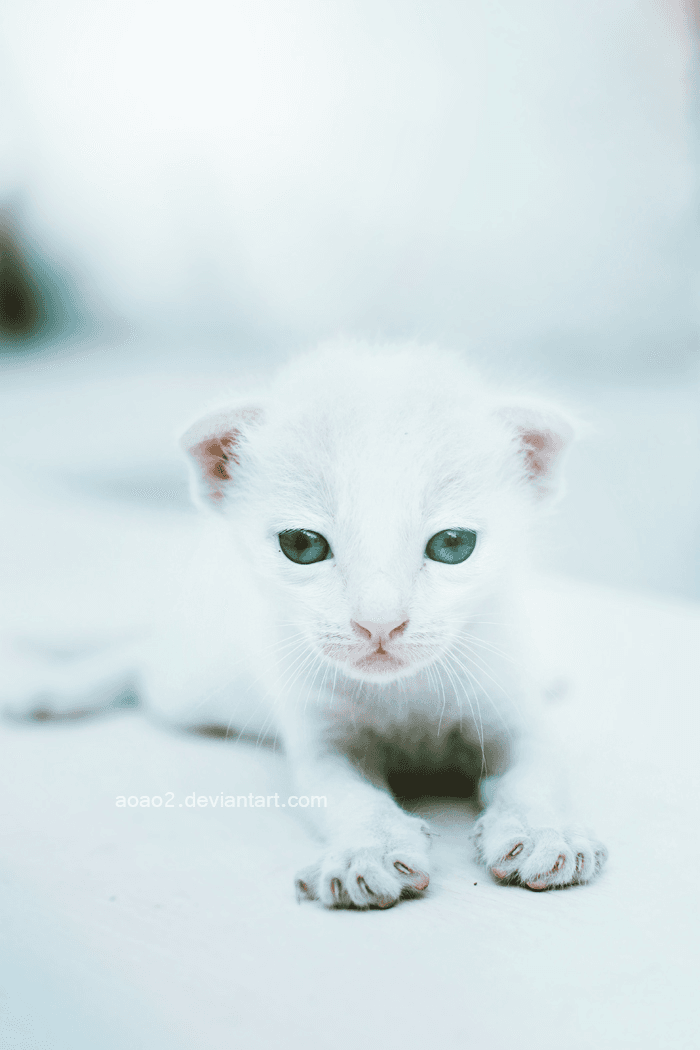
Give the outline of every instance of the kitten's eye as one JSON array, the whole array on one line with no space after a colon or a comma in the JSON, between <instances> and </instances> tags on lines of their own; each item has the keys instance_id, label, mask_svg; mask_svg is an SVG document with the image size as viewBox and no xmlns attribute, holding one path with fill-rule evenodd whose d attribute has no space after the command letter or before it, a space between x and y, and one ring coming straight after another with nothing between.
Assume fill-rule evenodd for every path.
<instances>
[{"instance_id":1,"label":"kitten's eye","mask_svg":"<svg viewBox=\"0 0 700 1050\"><path fill-rule=\"evenodd\" d=\"M471 530L453 529L448 529L435 534L428 542L425 552L426 556L432 560L448 564L456 564L465 561L472 553L475 547L477 539L477 534Z\"/></svg>"},{"instance_id":2,"label":"kitten's eye","mask_svg":"<svg viewBox=\"0 0 700 1050\"><path fill-rule=\"evenodd\" d=\"M300 529L298 530L285 530L278 535L281 550L291 561L301 564L311 564L333 557L327 539L320 534L310 530Z\"/></svg>"}]
</instances>

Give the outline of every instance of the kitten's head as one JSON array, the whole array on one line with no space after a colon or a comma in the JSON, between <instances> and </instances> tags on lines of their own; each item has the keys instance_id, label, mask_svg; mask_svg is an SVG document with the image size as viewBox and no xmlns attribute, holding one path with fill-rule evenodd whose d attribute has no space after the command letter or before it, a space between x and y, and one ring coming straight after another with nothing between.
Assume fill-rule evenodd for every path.
<instances>
[{"instance_id":1,"label":"kitten's head","mask_svg":"<svg viewBox=\"0 0 700 1050\"><path fill-rule=\"evenodd\" d=\"M244 403L206 417L189 429L182 441L192 465L198 503L220 514L234 543L276 590L282 620L296 624L317 652L352 677L383 683L417 671L445 651L466 622L473 622L523 549L523 540L538 505L555 494L560 456L573 433L570 424L549 407L495 393L456 357L431 350L372 351L355 349L311 355L283 371L266 402Z\"/></svg>"}]
</instances>

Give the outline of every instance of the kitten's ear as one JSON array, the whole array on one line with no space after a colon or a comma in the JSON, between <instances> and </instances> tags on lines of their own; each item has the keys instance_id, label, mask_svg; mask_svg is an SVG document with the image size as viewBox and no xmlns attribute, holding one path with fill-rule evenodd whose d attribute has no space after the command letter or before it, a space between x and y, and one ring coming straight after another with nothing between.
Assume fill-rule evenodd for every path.
<instances>
[{"instance_id":1,"label":"kitten's ear","mask_svg":"<svg viewBox=\"0 0 700 1050\"><path fill-rule=\"evenodd\" d=\"M191 474L194 501L204 507L221 509L227 489L232 480L235 470L239 463L239 450L242 438L249 429L262 422L264 417L264 410L261 405L247 403L214 412L196 421L181 437L180 445L188 457Z\"/></svg>"},{"instance_id":2,"label":"kitten's ear","mask_svg":"<svg viewBox=\"0 0 700 1050\"><path fill-rule=\"evenodd\" d=\"M531 485L538 498L553 497L561 492L560 476L563 454L575 436L574 425L557 411L546 406L513 406L501 406L497 413L511 432L520 462L522 475Z\"/></svg>"}]
</instances>

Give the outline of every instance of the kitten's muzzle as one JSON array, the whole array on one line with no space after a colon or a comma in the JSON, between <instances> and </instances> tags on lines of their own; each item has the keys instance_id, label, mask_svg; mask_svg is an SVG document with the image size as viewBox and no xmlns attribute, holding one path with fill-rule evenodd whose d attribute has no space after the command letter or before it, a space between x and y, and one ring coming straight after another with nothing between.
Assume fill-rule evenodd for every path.
<instances>
[{"instance_id":1,"label":"kitten's muzzle","mask_svg":"<svg viewBox=\"0 0 700 1050\"><path fill-rule=\"evenodd\" d=\"M405 630L409 622L407 618L381 623L370 621L351 621L352 628L361 638L382 649L384 644L396 640Z\"/></svg>"},{"instance_id":2,"label":"kitten's muzzle","mask_svg":"<svg viewBox=\"0 0 700 1050\"><path fill-rule=\"evenodd\" d=\"M325 653L341 663L349 665L355 671L367 675L384 677L398 673L406 666L406 653L401 638L409 623L408 618L404 616L395 620L382 622L370 621L349 621L356 640L338 644L327 644L323 647Z\"/></svg>"}]
</instances>

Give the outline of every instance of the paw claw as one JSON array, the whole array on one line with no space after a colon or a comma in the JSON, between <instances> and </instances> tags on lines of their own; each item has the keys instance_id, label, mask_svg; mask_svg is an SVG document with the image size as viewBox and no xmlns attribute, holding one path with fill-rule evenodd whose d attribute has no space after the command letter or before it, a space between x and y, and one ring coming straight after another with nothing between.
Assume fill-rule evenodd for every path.
<instances>
[{"instance_id":1,"label":"paw claw","mask_svg":"<svg viewBox=\"0 0 700 1050\"><path fill-rule=\"evenodd\" d=\"M393 906L403 897L411 896L411 891L421 892L430 884L421 828L414 828L413 821L409 831L421 833L418 841L409 838L401 827L403 842L395 840L384 845L375 842L370 845L328 852L316 865L298 872L296 878L297 892L313 899L318 899L328 908L385 909Z\"/></svg>"},{"instance_id":2,"label":"paw claw","mask_svg":"<svg viewBox=\"0 0 700 1050\"><path fill-rule=\"evenodd\" d=\"M407 878L412 887L418 891L423 891L429 885L430 879L427 873L417 868L411 868L401 861L394 861L394 867L399 873Z\"/></svg>"},{"instance_id":3,"label":"paw claw","mask_svg":"<svg viewBox=\"0 0 700 1050\"><path fill-rule=\"evenodd\" d=\"M473 838L479 858L490 871L494 878L505 884L520 885L536 892L551 888L587 883L600 871L607 857L607 850L586 831L578 827L530 826L518 813L491 808L481 816L474 829Z\"/></svg>"},{"instance_id":4,"label":"paw claw","mask_svg":"<svg viewBox=\"0 0 700 1050\"><path fill-rule=\"evenodd\" d=\"M304 900L315 900L317 895L313 886L306 876L302 877L298 876L295 881L295 886L297 899L298 903Z\"/></svg>"}]
</instances>

